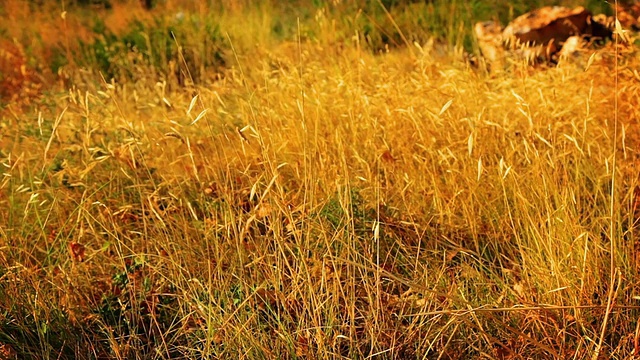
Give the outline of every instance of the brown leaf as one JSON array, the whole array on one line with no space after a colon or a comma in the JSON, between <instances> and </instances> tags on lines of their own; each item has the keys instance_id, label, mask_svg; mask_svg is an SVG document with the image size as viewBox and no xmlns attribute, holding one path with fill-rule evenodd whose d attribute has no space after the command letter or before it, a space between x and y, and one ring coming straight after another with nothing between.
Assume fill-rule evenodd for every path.
<instances>
[{"instance_id":1,"label":"brown leaf","mask_svg":"<svg viewBox=\"0 0 640 360\"><path fill-rule=\"evenodd\" d=\"M382 160L388 163L394 163L395 161L395 159L389 150L385 150L382 154Z\"/></svg>"},{"instance_id":2,"label":"brown leaf","mask_svg":"<svg viewBox=\"0 0 640 360\"><path fill-rule=\"evenodd\" d=\"M525 290L522 282L519 282L513 285L513 290L516 294L517 296L521 298L525 297Z\"/></svg>"},{"instance_id":3,"label":"brown leaf","mask_svg":"<svg viewBox=\"0 0 640 360\"><path fill-rule=\"evenodd\" d=\"M249 252L253 252L256 251L257 247L256 247L255 243L247 238L245 238L244 240L243 238L242 244L245 250Z\"/></svg>"},{"instance_id":4,"label":"brown leaf","mask_svg":"<svg viewBox=\"0 0 640 360\"><path fill-rule=\"evenodd\" d=\"M300 335L299 335L297 339L296 350L296 356L299 357L305 357L309 355L309 341L307 337Z\"/></svg>"},{"instance_id":5,"label":"brown leaf","mask_svg":"<svg viewBox=\"0 0 640 360\"><path fill-rule=\"evenodd\" d=\"M210 185L204 189L204 191L205 195L213 197L217 197L218 195L218 191L217 184L212 182L212 183L208 184Z\"/></svg>"},{"instance_id":6,"label":"brown leaf","mask_svg":"<svg viewBox=\"0 0 640 360\"><path fill-rule=\"evenodd\" d=\"M10 345L2 343L0 343L0 359L8 359L6 360L13 359L17 359L18 357L17 353Z\"/></svg>"},{"instance_id":7,"label":"brown leaf","mask_svg":"<svg viewBox=\"0 0 640 360\"><path fill-rule=\"evenodd\" d=\"M78 262L82 262L84 261L85 253L85 246L79 243L73 242L69 244L69 251L71 255L73 260Z\"/></svg>"},{"instance_id":8,"label":"brown leaf","mask_svg":"<svg viewBox=\"0 0 640 360\"><path fill-rule=\"evenodd\" d=\"M273 309L277 308L278 304L278 295L275 290L269 290L262 288L256 289L256 300L255 302L257 307L261 310L266 310L269 308Z\"/></svg>"},{"instance_id":9,"label":"brown leaf","mask_svg":"<svg viewBox=\"0 0 640 360\"><path fill-rule=\"evenodd\" d=\"M257 218L262 219L263 219L269 216L272 212L271 206L267 203L263 203L258 207L257 212Z\"/></svg>"}]
</instances>

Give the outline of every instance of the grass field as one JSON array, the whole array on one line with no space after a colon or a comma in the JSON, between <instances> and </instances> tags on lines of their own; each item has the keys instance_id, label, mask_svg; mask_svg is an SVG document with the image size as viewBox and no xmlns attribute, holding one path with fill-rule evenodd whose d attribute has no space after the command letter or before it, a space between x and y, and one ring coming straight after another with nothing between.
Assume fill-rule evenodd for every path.
<instances>
[{"instance_id":1,"label":"grass field","mask_svg":"<svg viewBox=\"0 0 640 360\"><path fill-rule=\"evenodd\" d=\"M477 56L477 46L470 35L473 21L513 17L540 3L497 1L493 8L480 1L402 3L377 1L247 2L182 3L168 0L148 12L135 3L114 3L112 7L4 0L0 10L0 92L0 358L41 359L335 359L632 359L640 350L640 304L638 218L640 63L635 48L620 38L553 66L512 63L501 71L490 71ZM592 9L611 11L601 2L592 1Z\"/></svg>"}]
</instances>

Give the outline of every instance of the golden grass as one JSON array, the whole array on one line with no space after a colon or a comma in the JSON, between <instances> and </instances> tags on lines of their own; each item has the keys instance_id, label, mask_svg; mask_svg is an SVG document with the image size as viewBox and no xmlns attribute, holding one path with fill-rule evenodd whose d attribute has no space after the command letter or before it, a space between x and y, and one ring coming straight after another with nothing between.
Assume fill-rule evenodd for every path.
<instances>
[{"instance_id":1,"label":"golden grass","mask_svg":"<svg viewBox=\"0 0 640 360\"><path fill-rule=\"evenodd\" d=\"M581 63L534 70L518 66L495 75L471 67L456 55L441 56L430 46L373 55L354 46L333 47L329 35L326 43L313 41L240 49L222 79L205 86L181 87L151 78L133 83L75 81L71 89L45 96L36 108L23 112L13 102L1 113L3 177L0 181L0 309L0 342L23 357L134 358L521 358L589 358L598 350L606 358L627 358L638 351L636 223L638 81L632 70L638 61L627 56L616 71L610 48L600 50L587 71ZM614 130L614 97L619 96L617 139ZM610 249L614 250L615 283L611 283ZM610 313L603 337L601 331L606 312ZM615 301L606 309L610 290Z\"/></svg>"}]
</instances>

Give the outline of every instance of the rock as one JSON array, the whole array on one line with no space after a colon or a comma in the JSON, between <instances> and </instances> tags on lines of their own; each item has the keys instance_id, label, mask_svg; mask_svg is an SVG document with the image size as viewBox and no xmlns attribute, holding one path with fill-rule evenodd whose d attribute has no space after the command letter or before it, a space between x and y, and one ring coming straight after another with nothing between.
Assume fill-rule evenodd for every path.
<instances>
[{"instance_id":1,"label":"rock","mask_svg":"<svg viewBox=\"0 0 640 360\"><path fill-rule=\"evenodd\" d=\"M474 32L477 38L479 47L482 53L482 54L489 64L501 64L504 57L505 50L503 46L502 31L502 27L498 22L492 21L485 22L480 22L475 24L474 28Z\"/></svg>"},{"instance_id":2,"label":"rock","mask_svg":"<svg viewBox=\"0 0 640 360\"><path fill-rule=\"evenodd\" d=\"M596 22L609 29L613 29L615 26L615 18L612 16L608 16L604 14L593 15L592 20L594 22Z\"/></svg>"},{"instance_id":3,"label":"rock","mask_svg":"<svg viewBox=\"0 0 640 360\"><path fill-rule=\"evenodd\" d=\"M523 61L528 64L533 64L543 62L548 62L552 60L554 55L558 50L558 44L554 43L556 42L552 40L545 45L537 45L521 46L515 49L510 52L514 61L519 62Z\"/></svg>"},{"instance_id":4,"label":"rock","mask_svg":"<svg viewBox=\"0 0 640 360\"><path fill-rule=\"evenodd\" d=\"M602 39L611 38L613 34L613 30L615 26L615 18L612 16L607 16L604 14L600 14L592 17L589 21L590 25L587 32L590 37L598 39Z\"/></svg>"},{"instance_id":5,"label":"rock","mask_svg":"<svg viewBox=\"0 0 640 360\"><path fill-rule=\"evenodd\" d=\"M583 7L577 7L573 9L559 6L546 6L515 18L503 31L499 23L490 21L475 24L474 31L481 51L487 63L493 68L501 68L505 60L517 63L524 62L528 64L555 62L560 59L565 59L578 53L588 44L593 44L600 40L612 37L613 33L612 18L602 15L592 16L590 12ZM640 14L640 4L638 10Z\"/></svg>"},{"instance_id":6,"label":"rock","mask_svg":"<svg viewBox=\"0 0 640 360\"><path fill-rule=\"evenodd\" d=\"M513 20L505 29L503 33L503 38L513 45L523 44L540 45L547 45L553 40L556 44L560 44L571 36L585 34L589 27L590 23L591 13L583 7L578 7L574 9L558 6L551 7L543 7L523 15Z\"/></svg>"},{"instance_id":7,"label":"rock","mask_svg":"<svg viewBox=\"0 0 640 360\"><path fill-rule=\"evenodd\" d=\"M581 36L572 36L565 40L563 45L558 54L560 59L565 59L578 54L580 50L584 49L585 42Z\"/></svg>"}]
</instances>

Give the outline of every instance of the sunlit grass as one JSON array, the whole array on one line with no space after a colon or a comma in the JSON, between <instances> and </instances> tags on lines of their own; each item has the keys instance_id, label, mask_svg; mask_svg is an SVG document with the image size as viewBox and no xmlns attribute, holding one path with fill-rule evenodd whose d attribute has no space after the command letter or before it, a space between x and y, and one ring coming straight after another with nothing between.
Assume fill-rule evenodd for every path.
<instances>
[{"instance_id":1,"label":"sunlit grass","mask_svg":"<svg viewBox=\"0 0 640 360\"><path fill-rule=\"evenodd\" d=\"M625 358L634 354L637 341L635 213L637 209L637 81L635 57L623 57L616 73L612 46L598 50L586 72L584 60L555 67L514 65L500 74L473 67L460 55L443 53L439 42L373 54L357 36L347 42L328 33L309 40L301 37L305 26L331 29L329 20L317 18L296 28L287 42L271 37L250 44L250 36L271 23L268 9L245 9L238 3L235 17L248 10L246 34L238 24L228 29L225 70L196 84L184 83L139 64L134 80L105 80L89 69L68 69L70 86L55 86L30 108L11 101L1 117L0 242L0 344L24 358L439 358L590 358L598 348L610 290L614 299L600 352L607 358ZM611 283L610 249L614 250L615 283ZM619 96L618 123L615 119L614 97Z\"/></svg>"}]
</instances>

